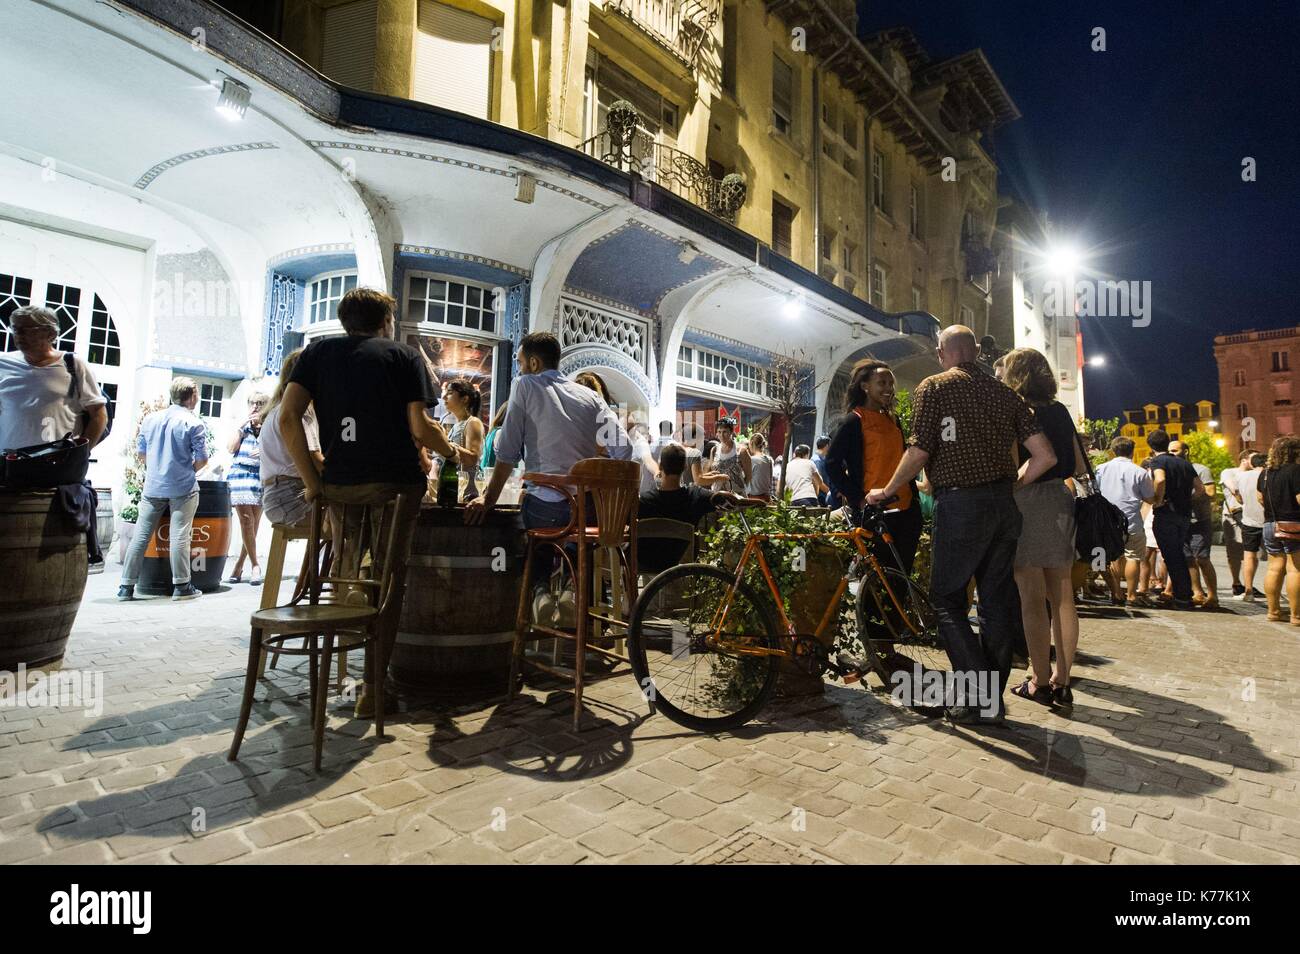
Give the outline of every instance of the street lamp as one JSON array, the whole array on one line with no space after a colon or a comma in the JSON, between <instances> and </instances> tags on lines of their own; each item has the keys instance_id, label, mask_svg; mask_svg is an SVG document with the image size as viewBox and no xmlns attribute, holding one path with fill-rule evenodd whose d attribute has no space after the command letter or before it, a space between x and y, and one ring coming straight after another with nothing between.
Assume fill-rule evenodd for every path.
<instances>
[{"instance_id":1,"label":"street lamp","mask_svg":"<svg viewBox=\"0 0 1300 954\"><path fill-rule=\"evenodd\" d=\"M1096 368L1104 367L1106 364L1106 357L1103 355L1094 355L1088 359L1089 366Z\"/></svg>"}]
</instances>

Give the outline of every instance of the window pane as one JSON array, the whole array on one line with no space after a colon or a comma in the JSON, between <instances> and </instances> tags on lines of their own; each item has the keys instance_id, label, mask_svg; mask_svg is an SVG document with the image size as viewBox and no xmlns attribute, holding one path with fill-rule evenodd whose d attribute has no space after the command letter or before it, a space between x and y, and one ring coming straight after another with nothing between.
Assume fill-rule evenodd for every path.
<instances>
[{"instance_id":1,"label":"window pane","mask_svg":"<svg viewBox=\"0 0 1300 954\"><path fill-rule=\"evenodd\" d=\"M442 323L446 321L445 312L446 305L440 303L436 303L431 301L428 306L427 321Z\"/></svg>"},{"instance_id":2,"label":"window pane","mask_svg":"<svg viewBox=\"0 0 1300 954\"><path fill-rule=\"evenodd\" d=\"M428 283L427 279L421 278L412 278L410 282L410 298L427 298L427 293Z\"/></svg>"},{"instance_id":3,"label":"window pane","mask_svg":"<svg viewBox=\"0 0 1300 954\"><path fill-rule=\"evenodd\" d=\"M448 302L463 303L465 300L465 293L466 289L464 285L457 283L450 283L448 289Z\"/></svg>"},{"instance_id":4,"label":"window pane","mask_svg":"<svg viewBox=\"0 0 1300 954\"><path fill-rule=\"evenodd\" d=\"M482 303L482 289L474 286L467 286L467 294L466 303L476 307L481 307Z\"/></svg>"},{"instance_id":5,"label":"window pane","mask_svg":"<svg viewBox=\"0 0 1300 954\"><path fill-rule=\"evenodd\" d=\"M463 324L463 306L459 305L449 304L447 307L447 313L446 324L453 325L459 326Z\"/></svg>"},{"instance_id":6,"label":"window pane","mask_svg":"<svg viewBox=\"0 0 1300 954\"><path fill-rule=\"evenodd\" d=\"M429 280L429 296L430 300L446 301L447 297L447 282L438 280Z\"/></svg>"}]
</instances>

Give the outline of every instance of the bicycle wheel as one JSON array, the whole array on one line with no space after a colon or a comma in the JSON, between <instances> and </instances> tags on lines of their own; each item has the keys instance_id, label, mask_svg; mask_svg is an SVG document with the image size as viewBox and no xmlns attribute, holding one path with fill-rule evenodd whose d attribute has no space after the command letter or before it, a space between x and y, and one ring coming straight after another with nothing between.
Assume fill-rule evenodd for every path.
<instances>
[{"instance_id":1,"label":"bicycle wheel","mask_svg":"<svg viewBox=\"0 0 1300 954\"><path fill-rule=\"evenodd\" d=\"M900 571L891 567L882 567L892 598L879 576L870 571L863 577L857 600L857 618L859 634L870 663L887 688L891 688L893 674L898 671L913 672L919 663L921 670L949 670L950 664L939 638L936 614L928 594Z\"/></svg>"},{"instance_id":2,"label":"bicycle wheel","mask_svg":"<svg viewBox=\"0 0 1300 954\"><path fill-rule=\"evenodd\" d=\"M746 584L732 590L733 573L706 564L683 564L657 575L640 593L629 622L628 651L633 671L643 693L656 709L681 726L700 731L719 731L744 725L758 713L774 687L778 673L779 632L769 606ZM729 597L730 604L724 616L719 609Z\"/></svg>"}]
</instances>

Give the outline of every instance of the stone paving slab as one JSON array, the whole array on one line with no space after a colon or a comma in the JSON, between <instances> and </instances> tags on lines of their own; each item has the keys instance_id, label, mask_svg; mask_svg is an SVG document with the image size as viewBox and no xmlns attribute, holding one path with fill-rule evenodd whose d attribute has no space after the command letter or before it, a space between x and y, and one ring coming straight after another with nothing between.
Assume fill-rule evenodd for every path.
<instances>
[{"instance_id":1,"label":"stone paving slab","mask_svg":"<svg viewBox=\"0 0 1300 954\"><path fill-rule=\"evenodd\" d=\"M823 696L774 703L758 723L716 738L688 732L661 717L648 718L636 685L626 676L590 685L584 731L572 733L567 692L533 686L513 702L421 704L390 719L385 742L332 701L323 772L313 773L303 663L284 663L262 683L240 762L226 762L246 663L247 617L260 592L244 584L184 605L162 599L116 604L116 565L91 580L64 667L103 673L104 710L0 707L0 863L968 863L1296 863L1300 858L1300 688L1300 630L1264 621L1262 605L1232 603L1215 615L1089 607L1085 612L1072 713L1012 699L1007 728L957 729L894 706L885 694L829 683Z\"/></svg>"}]
</instances>

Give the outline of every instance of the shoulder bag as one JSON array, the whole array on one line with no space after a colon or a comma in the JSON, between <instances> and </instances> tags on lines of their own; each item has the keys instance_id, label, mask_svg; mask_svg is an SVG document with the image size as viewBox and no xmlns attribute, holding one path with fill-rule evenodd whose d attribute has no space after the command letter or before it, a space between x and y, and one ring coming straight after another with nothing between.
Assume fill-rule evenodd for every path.
<instances>
[{"instance_id":1,"label":"shoulder bag","mask_svg":"<svg viewBox=\"0 0 1300 954\"><path fill-rule=\"evenodd\" d=\"M1091 563L1099 551L1103 552L1107 564L1117 559L1124 553L1129 534L1127 518L1121 510L1102 495L1096 485L1095 476L1089 457L1076 430L1074 437L1086 465L1087 477L1084 482L1087 493L1075 498L1076 544L1076 554L1081 561Z\"/></svg>"}]
</instances>

